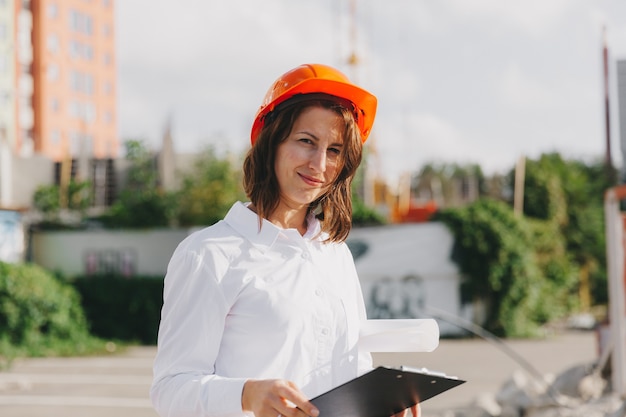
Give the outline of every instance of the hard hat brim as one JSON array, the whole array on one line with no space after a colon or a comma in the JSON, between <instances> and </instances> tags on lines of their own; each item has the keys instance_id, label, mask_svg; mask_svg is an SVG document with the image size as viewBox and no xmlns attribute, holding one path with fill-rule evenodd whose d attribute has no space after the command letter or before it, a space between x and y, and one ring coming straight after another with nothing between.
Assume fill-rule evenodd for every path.
<instances>
[{"instance_id":1,"label":"hard hat brim","mask_svg":"<svg viewBox=\"0 0 626 417\"><path fill-rule=\"evenodd\" d=\"M302 81L285 91L276 99L262 106L258 110L252 127L251 136L251 142L254 143L264 124L264 121L268 114L275 110L278 105L287 101L296 95L301 94L323 93L350 101L354 106L357 113L355 116L361 135L362 142L365 142L371 131L376 114L377 104L377 98L367 91L355 85L344 82L319 78L311 78Z\"/></svg>"}]
</instances>

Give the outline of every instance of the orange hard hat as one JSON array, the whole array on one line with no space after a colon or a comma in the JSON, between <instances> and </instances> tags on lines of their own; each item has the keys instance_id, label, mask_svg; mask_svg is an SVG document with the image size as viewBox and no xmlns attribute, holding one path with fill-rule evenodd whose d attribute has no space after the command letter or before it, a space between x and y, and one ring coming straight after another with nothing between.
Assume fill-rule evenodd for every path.
<instances>
[{"instance_id":1,"label":"orange hard hat","mask_svg":"<svg viewBox=\"0 0 626 417\"><path fill-rule=\"evenodd\" d=\"M272 85L266 94L263 102L256 114L251 133L251 141L253 145L264 124L266 116L274 110L278 105L299 94L308 94L321 93L337 97L351 102L354 107L355 119L361 134L362 141L365 142L370 133L375 117L377 105L377 99L374 95L350 82L346 75L336 69L326 65L318 64L303 64L289 71L278 78Z\"/></svg>"}]
</instances>

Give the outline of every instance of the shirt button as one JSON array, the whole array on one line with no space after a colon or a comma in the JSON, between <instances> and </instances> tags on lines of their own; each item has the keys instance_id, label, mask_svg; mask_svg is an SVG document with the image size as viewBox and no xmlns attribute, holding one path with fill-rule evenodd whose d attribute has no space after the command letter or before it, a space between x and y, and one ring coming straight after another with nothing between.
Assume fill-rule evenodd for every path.
<instances>
[{"instance_id":1,"label":"shirt button","mask_svg":"<svg viewBox=\"0 0 626 417\"><path fill-rule=\"evenodd\" d=\"M324 293L322 289L317 289L316 288L315 293L317 296L322 296Z\"/></svg>"},{"instance_id":2,"label":"shirt button","mask_svg":"<svg viewBox=\"0 0 626 417\"><path fill-rule=\"evenodd\" d=\"M309 254L307 252L303 252L301 255L302 258L306 260L307 259L309 259Z\"/></svg>"},{"instance_id":3,"label":"shirt button","mask_svg":"<svg viewBox=\"0 0 626 417\"><path fill-rule=\"evenodd\" d=\"M322 334L324 335L328 335L329 331L328 328L323 328L322 330Z\"/></svg>"}]
</instances>

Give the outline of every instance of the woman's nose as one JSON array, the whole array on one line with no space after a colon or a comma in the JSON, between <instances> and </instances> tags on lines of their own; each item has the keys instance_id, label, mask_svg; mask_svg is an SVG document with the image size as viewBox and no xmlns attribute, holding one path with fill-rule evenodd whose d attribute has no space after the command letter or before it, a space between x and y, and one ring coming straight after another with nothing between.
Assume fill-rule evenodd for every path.
<instances>
[{"instance_id":1,"label":"woman's nose","mask_svg":"<svg viewBox=\"0 0 626 417\"><path fill-rule=\"evenodd\" d=\"M311 156L310 164L312 168L319 172L325 172L326 168L326 154L325 150L320 149L313 152Z\"/></svg>"}]
</instances>

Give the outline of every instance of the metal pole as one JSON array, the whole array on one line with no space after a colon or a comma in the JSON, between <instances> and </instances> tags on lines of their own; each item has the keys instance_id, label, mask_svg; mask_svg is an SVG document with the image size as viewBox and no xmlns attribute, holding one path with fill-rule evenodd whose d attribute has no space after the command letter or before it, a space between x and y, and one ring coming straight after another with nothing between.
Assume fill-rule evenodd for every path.
<instances>
[{"instance_id":1,"label":"metal pole","mask_svg":"<svg viewBox=\"0 0 626 417\"><path fill-rule=\"evenodd\" d=\"M525 157L521 156L518 160L515 170L515 175L514 202L514 211L515 215L520 216L523 214L524 198L525 169Z\"/></svg>"},{"instance_id":2,"label":"metal pole","mask_svg":"<svg viewBox=\"0 0 626 417\"><path fill-rule=\"evenodd\" d=\"M620 200L626 198L626 186L610 188L605 195L605 220L607 251L607 261L609 293L609 313L611 338L614 346L612 357L612 375L613 391L624 399L626 395L626 324L624 284L624 236L623 232L624 222L619 207Z\"/></svg>"},{"instance_id":3,"label":"metal pole","mask_svg":"<svg viewBox=\"0 0 626 417\"><path fill-rule=\"evenodd\" d=\"M605 155L605 163L607 174L610 184L614 185L615 183L614 173L612 161L610 129L610 116L609 93L609 77L608 54L608 49L606 37L606 29L604 26L603 31L603 53L604 93L605 115L606 148Z\"/></svg>"}]
</instances>

